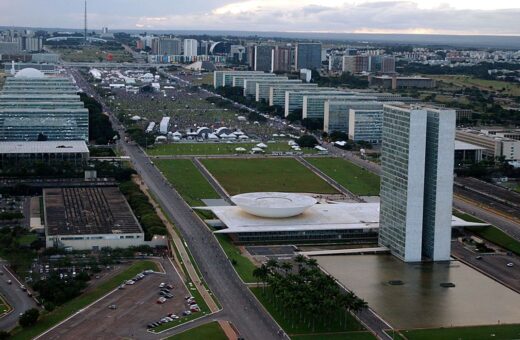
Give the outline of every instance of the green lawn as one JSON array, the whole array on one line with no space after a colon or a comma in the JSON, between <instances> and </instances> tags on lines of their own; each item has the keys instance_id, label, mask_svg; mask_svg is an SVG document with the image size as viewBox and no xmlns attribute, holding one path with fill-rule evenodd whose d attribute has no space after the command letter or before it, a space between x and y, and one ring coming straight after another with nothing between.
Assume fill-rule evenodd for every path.
<instances>
[{"instance_id":1,"label":"green lawn","mask_svg":"<svg viewBox=\"0 0 520 340\"><path fill-rule=\"evenodd\" d=\"M235 245L234 246L228 236L223 234L215 234L218 241L219 241L227 256L231 260L235 259L236 263L234 267L238 274L244 282L249 283L253 283L257 282L257 281L252 274L253 270L257 267L247 258L242 255Z\"/></svg>"},{"instance_id":2,"label":"green lawn","mask_svg":"<svg viewBox=\"0 0 520 340\"><path fill-rule=\"evenodd\" d=\"M497 228L493 226L485 226L487 227L468 228L468 230L476 234L476 235L489 241L519 255L520 255L520 243L502 231Z\"/></svg>"},{"instance_id":3,"label":"green lawn","mask_svg":"<svg viewBox=\"0 0 520 340\"><path fill-rule=\"evenodd\" d=\"M483 90L488 90L499 91L505 88L504 94L508 94L514 96L520 96L520 85L513 83L503 81L491 80L486 80L463 75L449 76L444 75L442 76L433 76L433 78L444 81L444 82L451 83L461 87L471 87L473 86L478 87Z\"/></svg>"},{"instance_id":4,"label":"green lawn","mask_svg":"<svg viewBox=\"0 0 520 340\"><path fill-rule=\"evenodd\" d=\"M11 339L29 339L35 337L68 317L80 309L85 307L109 292L114 289L124 281L133 277L138 273L150 269L157 271L159 269L154 261L140 261L134 263L128 268L108 281L103 283L93 290L74 299L58 307L54 310L41 316L36 325L26 329L16 328Z\"/></svg>"},{"instance_id":5,"label":"green lawn","mask_svg":"<svg viewBox=\"0 0 520 340\"><path fill-rule=\"evenodd\" d=\"M9 307L7 303L1 295L0 297L0 315L9 310Z\"/></svg>"},{"instance_id":6,"label":"green lawn","mask_svg":"<svg viewBox=\"0 0 520 340\"><path fill-rule=\"evenodd\" d=\"M18 240L18 241L20 244L21 245L27 246L37 239L37 235L35 234L28 234L21 236Z\"/></svg>"},{"instance_id":7,"label":"green lawn","mask_svg":"<svg viewBox=\"0 0 520 340\"><path fill-rule=\"evenodd\" d=\"M380 180L378 176L357 166L350 162L340 158L308 158L307 161L317 167L327 175L339 183L354 194L362 196L375 196L379 195L380 185Z\"/></svg>"},{"instance_id":8,"label":"green lawn","mask_svg":"<svg viewBox=\"0 0 520 340\"><path fill-rule=\"evenodd\" d=\"M471 215L457 210L453 210L453 215L462 219L468 222L482 223L486 223Z\"/></svg>"},{"instance_id":9,"label":"green lawn","mask_svg":"<svg viewBox=\"0 0 520 340\"><path fill-rule=\"evenodd\" d=\"M262 304L283 329L287 333L292 337L294 335L314 335L311 339L330 339L328 334L320 334L321 333L359 332L365 330L363 326L349 313L339 313L331 318L321 318L316 314L315 329L307 322L305 322L299 318L295 318L285 317L282 309L277 307L276 303L272 301L269 289L263 290L263 288L251 288L251 290ZM341 338L346 339L350 339L344 333ZM320 335L320 338L315 337ZM373 337L369 339L375 339Z\"/></svg>"},{"instance_id":10,"label":"green lawn","mask_svg":"<svg viewBox=\"0 0 520 340\"><path fill-rule=\"evenodd\" d=\"M191 160L186 160L158 160L154 162L155 164L162 172L168 180L190 206L199 206L204 205L200 199L211 199L220 198L220 196L214 191L212 187L200 173Z\"/></svg>"},{"instance_id":11,"label":"green lawn","mask_svg":"<svg viewBox=\"0 0 520 340\"><path fill-rule=\"evenodd\" d=\"M410 340L435 340L439 339L446 340L485 340L489 339L498 340L503 340L520 339L520 325L501 325L499 326L464 327L436 329L402 331L400 332Z\"/></svg>"},{"instance_id":12,"label":"green lawn","mask_svg":"<svg viewBox=\"0 0 520 340\"><path fill-rule=\"evenodd\" d=\"M175 143L173 144L167 144L155 145L154 147L147 150L148 154L153 156L164 155L209 155L232 154L238 153L235 149L239 147L245 148L249 152L257 143ZM274 151L292 151L291 147L285 142L279 142L275 143L267 143L268 146L265 150L267 155ZM316 153L318 150L307 148L301 149L305 153Z\"/></svg>"},{"instance_id":13,"label":"green lawn","mask_svg":"<svg viewBox=\"0 0 520 340\"><path fill-rule=\"evenodd\" d=\"M242 193L268 191L333 194L337 193L336 190L311 171L294 159L290 158L269 159L206 159L201 161L204 165L215 177L227 191L231 195Z\"/></svg>"},{"instance_id":14,"label":"green lawn","mask_svg":"<svg viewBox=\"0 0 520 340\"><path fill-rule=\"evenodd\" d=\"M192 340L196 339L219 340L227 340L227 337L224 332L221 328L218 322L213 322L206 324L184 332L166 339L171 340Z\"/></svg>"}]
</instances>

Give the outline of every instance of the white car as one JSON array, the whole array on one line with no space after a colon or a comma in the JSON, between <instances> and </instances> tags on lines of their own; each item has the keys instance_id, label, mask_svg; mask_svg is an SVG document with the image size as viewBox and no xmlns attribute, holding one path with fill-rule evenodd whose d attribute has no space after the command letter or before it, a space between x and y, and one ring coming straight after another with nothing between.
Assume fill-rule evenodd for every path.
<instances>
[{"instance_id":1,"label":"white car","mask_svg":"<svg viewBox=\"0 0 520 340\"><path fill-rule=\"evenodd\" d=\"M507 263L506 266L508 267L512 267L515 265L511 262L509 263Z\"/></svg>"},{"instance_id":2,"label":"white car","mask_svg":"<svg viewBox=\"0 0 520 340\"><path fill-rule=\"evenodd\" d=\"M134 285L135 283L135 281L131 280L126 281L126 284L129 285Z\"/></svg>"},{"instance_id":3,"label":"white car","mask_svg":"<svg viewBox=\"0 0 520 340\"><path fill-rule=\"evenodd\" d=\"M160 283L159 288L163 288L167 285L165 283Z\"/></svg>"}]
</instances>

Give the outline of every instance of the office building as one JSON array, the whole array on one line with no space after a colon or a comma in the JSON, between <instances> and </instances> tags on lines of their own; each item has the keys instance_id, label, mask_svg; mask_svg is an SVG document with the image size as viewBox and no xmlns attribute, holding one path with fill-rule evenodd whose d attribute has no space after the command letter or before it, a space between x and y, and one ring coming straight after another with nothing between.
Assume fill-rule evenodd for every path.
<instances>
[{"instance_id":1,"label":"office building","mask_svg":"<svg viewBox=\"0 0 520 340\"><path fill-rule=\"evenodd\" d=\"M391 74L396 73L395 68L395 58L393 57L387 56L383 56L381 59L381 64L380 69L376 69L376 72L380 72L384 74Z\"/></svg>"},{"instance_id":2,"label":"office building","mask_svg":"<svg viewBox=\"0 0 520 340\"><path fill-rule=\"evenodd\" d=\"M219 87L226 86L240 86L239 84L233 84L233 77L237 76L238 77L245 76L268 75L264 72L250 71L214 71L213 84L215 89ZM242 86L243 88L243 81Z\"/></svg>"},{"instance_id":3,"label":"office building","mask_svg":"<svg viewBox=\"0 0 520 340\"><path fill-rule=\"evenodd\" d=\"M321 68L322 54L322 47L321 43L297 43L295 50L295 69L298 71L302 69L318 70Z\"/></svg>"},{"instance_id":4,"label":"office building","mask_svg":"<svg viewBox=\"0 0 520 340\"><path fill-rule=\"evenodd\" d=\"M68 164L76 167L80 167L85 165L89 157L89 149L84 141L40 141L36 142L32 141L28 142L18 141L9 141L5 142L0 142L0 167L21 167L28 166L35 162L39 162L47 165Z\"/></svg>"},{"instance_id":5,"label":"office building","mask_svg":"<svg viewBox=\"0 0 520 340\"><path fill-rule=\"evenodd\" d=\"M32 54L32 62L37 63L46 63L57 64L59 61L59 56L58 54L50 53L39 53L35 54Z\"/></svg>"},{"instance_id":6,"label":"office building","mask_svg":"<svg viewBox=\"0 0 520 340\"><path fill-rule=\"evenodd\" d=\"M244 88L244 84L246 79L271 79L277 76L273 73L256 72L255 74L239 75L238 76L234 75L232 77L232 85L233 87L237 87Z\"/></svg>"},{"instance_id":7,"label":"office building","mask_svg":"<svg viewBox=\"0 0 520 340\"><path fill-rule=\"evenodd\" d=\"M164 55L181 55L182 53L182 42L180 39L174 38L160 38L158 42L158 49L157 54Z\"/></svg>"},{"instance_id":8,"label":"office building","mask_svg":"<svg viewBox=\"0 0 520 340\"><path fill-rule=\"evenodd\" d=\"M298 79L291 79L287 80L283 79L278 79L278 77L273 79L264 79L256 81L255 100L258 101L262 101L269 102L270 87L275 86L278 84L302 84L302 81Z\"/></svg>"},{"instance_id":9,"label":"office building","mask_svg":"<svg viewBox=\"0 0 520 340\"><path fill-rule=\"evenodd\" d=\"M19 43L17 42L8 42L0 41L0 55L11 55L18 54L22 51Z\"/></svg>"},{"instance_id":10,"label":"office building","mask_svg":"<svg viewBox=\"0 0 520 340\"><path fill-rule=\"evenodd\" d=\"M304 95L302 99L302 118L306 118L313 119L313 118L320 119L324 119L324 104L326 100L335 101L348 100L351 98L356 96L356 92L340 92L332 95L319 93L310 95ZM375 99L375 97L372 98Z\"/></svg>"},{"instance_id":11,"label":"office building","mask_svg":"<svg viewBox=\"0 0 520 340\"><path fill-rule=\"evenodd\" d=\"M434 88L436 84L434 79L418 76L410 77L394 76L390 76L385 75L381 76L369 76L368 80L370 85L371 86L394 90L404 88Z\"/></svg>"},{"instance_id":12,"label":"office building","mask_svg":"<svg viewBox=\"0 0 520 340\"><path fill-rule=\"evenodd\" d=\"M334 88L325 88L319 87L315 89L307 89L289 90L285 92L284 113L286 117L291 113L292 113L296 110L303 110L303 97L306 95L316 95L323 94L321 95L330 94L339 94L343 92L339 90Z\"/></svg>"},{"instance_id":13,"label":"office building","mask_svg":"<svg viewBox=\"0 0 520 340\"><path fill-rule=\"evenodd\" d=\"M272 80L275 81L285 81L289 80L288 77L280 77L276 76L278 77L268 78L259 78L245 79L244 82L244 96L251 96L256 99L256 95L257 89L256 84L259 82L263 82Z\"/></svg>"},{"instance_id":14,"label":"office building","mask_svg":"<svg viewBox=\"0 0 520 340\"><path fill-rule=\"evenodd\" d=\"M347 72L353 74L357 74L370 71L370 57L363 55L357 55L351 56L346 54L343 58L343 69L342 67L343 72Z\"/></svg>"},{"instance_id":15,"label":"office building","mask_svg":"<svg viewBox=\"0 0 520 340\"><path fill-rule=\"evenodd\" d=\"M246 56L247 56L245 47L241 45L231 45L229 55L231 59L234 63L243 63L247 60Z\"/></svg>"},{"instance_id":16,"label":"office building","mask_svg":"<svg viewBox=\"0 0 520 340\"><path fill-rule=\"evenodd\" d=\"M335 131L349 133L350 111L352 109L367 110L381 110L383 107L383 103L379 101L374 97L353 96L349 98L350 100L343 99L339 101L326 100L324 104L324 123L323 128L324 132L330 133Z\"/></svg>"},{"instance_id":17,"label":"office building","mask_svg":"<svg viewBox=\"0 0 520 340\"><path fill-rule=\"evenodd\" d=\"M383 109L370 110L352 109L349 110L349 120L348 131L349 139L355 142L365 141L374 144L380 144L382 139Z\"/></svg>"},{"instance_id":18,"label":"office building","mask_svg":"<svg viewBox=\"0 0 520 340\"><path fill-rule=\"evenodd\" d=\"M0 141L29 141L46 140L51 141L78 140L88 142L88 131L89 117L88 110L81 105L70 105L71 102L80 103L76 87L69 78L46 77L42 72L30 68L26 68L16 73L14 77L7 78L4 88L0 93ZM61 105L62 101L68 104Z\"/></svg>"},{"instance_id":19,"label":"office building","mask_svg":"<svg viewBox=\"0 0 520 340\"><path fill-rule=\"evenodd\" d=\"M272 52L273 56L272 57L272 72L291 72L293 61L292 63L293 58L292 47L290 46L275 46Z\"/></svg>"},{"instance_id":20,"label":"office building","mask_svg":"<svg viewBox=\"0 0 520 340\"><path fill-rule=\"evenodd\" d=\"M258 71L270 72L272 69L272 56L273 46L265 45L256 45L254 48L254 66L253 70Z\"/></svg>"},{"instance_id":21,"label":"office building","mask_svg":"<svg viewBox=\"0 0 520 340\"><path fill-rule=\"evenodd\" d=\"M292 83L290 84L277 84L270 87L269 94L269 106L278 106L285 107L285 92L292 90L306 90L308 91L314 89L318 89L317 83Z\"/></svg>"},{"instance_id":22,"label":"office building","mask_svg":"<svg viewBox=\"0 0 520 340\"><path fill-rule=\"evenodd\" d=\"M198 41L194 39L186 39L185 38L184 43L183 55L189 57L197 56L198 54Z\"/></svg>"},{"instance_id":23,"label":"office building","mask_svg":"<svg viewBox=\"0 0 520 340\"><path fill-rule=\"evenodd\" d=\"M418 262L424 258L435 261L448 261L450 257L452 197L455 127L455 111L400 105L385 105L383 119L383 135L381 165L381 198L379 243L389 248L394 255L406 262Z\"/></svg>"},{"instance_id":24,"label":"office building","mask_svg":"<svg viewBox=\"0 0 520 340\"><path fill-rule=\"evenodd\" d=\"M506 161L515 161L520 160L520 140L514 139L509 137L517 137L517 134L505 132L498 132L490 130L460 129L456 131L456 140L479 146L484 148L482 155L484 159L493 160L503 157Z\"/></svg>"}]
</instances>

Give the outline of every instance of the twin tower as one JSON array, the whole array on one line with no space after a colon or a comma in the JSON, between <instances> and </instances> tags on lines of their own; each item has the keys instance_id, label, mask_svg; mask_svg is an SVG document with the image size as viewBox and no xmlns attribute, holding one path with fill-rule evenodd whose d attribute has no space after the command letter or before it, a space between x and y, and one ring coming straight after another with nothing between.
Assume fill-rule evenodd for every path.
<instances>
[{"instance_id":1,"label":"twin tower","mask_svg":"<svg viewBox=\"0 0 520 340\"><path fill-rule=\"evenodd\" d=\"M454 149L456 118L455 111L424 107L397 105L384 105L381 168L381 192L379 244L390 249L391 253L406 262L431 261L450 261L453 187Z\"/></svg>"}]
</instances>

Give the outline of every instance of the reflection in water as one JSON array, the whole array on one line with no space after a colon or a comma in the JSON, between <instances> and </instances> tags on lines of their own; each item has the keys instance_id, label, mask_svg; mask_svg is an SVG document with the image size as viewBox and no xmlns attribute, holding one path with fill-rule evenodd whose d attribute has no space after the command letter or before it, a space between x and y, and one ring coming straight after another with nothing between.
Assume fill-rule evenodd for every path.
<instances>
[{"instance_id":1,"label":"reflection in water","mask_svg":"<svg viewBox=\"0 0 520 340\"><path fill-rule=\"evenodd\" d=\"M401 329L442 327L520 322L520 295L467 266L459 262L407 264L390 255L343 255L341 256L320 256L316 257L320 266L361 297L380 315L394 327ZM456 286L452 288L440 287L442 283L452 283ZM402 285L388 283L394 280L404 281Z\"/></svg>"}]
</instances>

